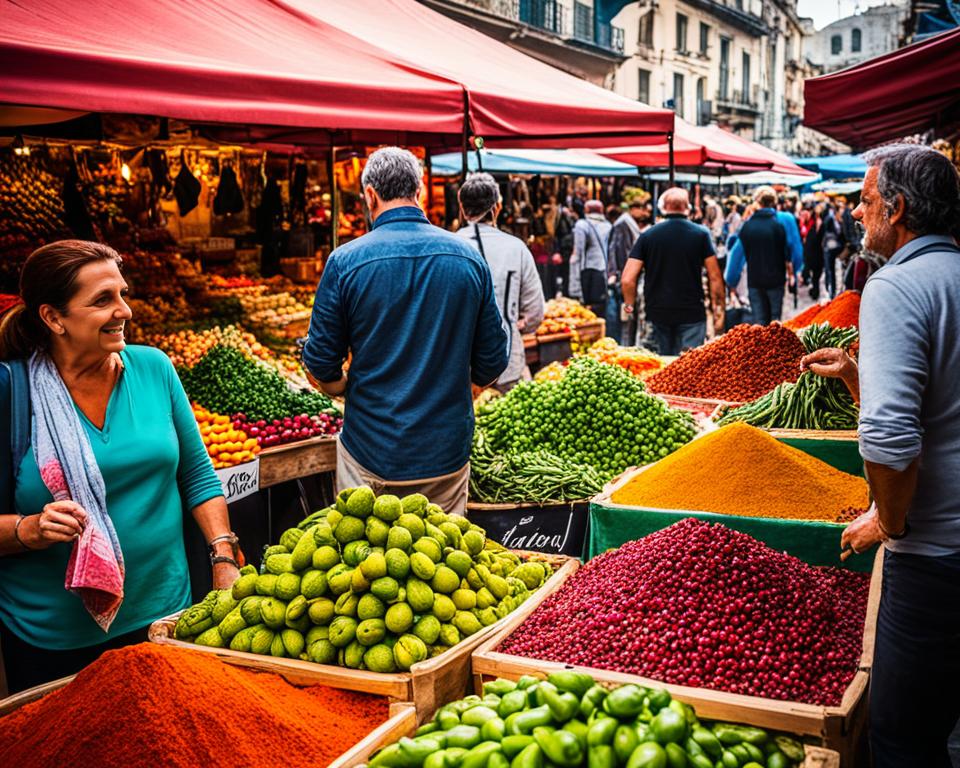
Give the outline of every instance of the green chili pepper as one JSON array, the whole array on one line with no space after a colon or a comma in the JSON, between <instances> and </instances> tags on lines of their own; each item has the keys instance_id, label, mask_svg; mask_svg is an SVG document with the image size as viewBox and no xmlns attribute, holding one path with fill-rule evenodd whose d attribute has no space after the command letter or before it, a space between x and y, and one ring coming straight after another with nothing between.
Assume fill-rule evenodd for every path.
<instances>
[{"instance_id":1,"label":"green chili pepper","mask_svg":"<svg viewBox=\"0 0 960 768\"><path fill-rule=\"evenodd\" d=\"M528 746L534 743L534 737L527 735L519 734L506 736L500 741L501 749L508 759L512 759Z\"/></svg>"},{"instance_id":2,"label":"green chili pepper","mask_svg":"<svg viewBox=\"0 0 960 768\"><path fill-rule=\"evenodd\" d=\"M739 765L743 765L751 760L750 756L746 749L741 745L730 746L727 751L732 752L737 759Z\"/></svg>"},{"instance_id":3,"label":"green chili pepper","mask_svg":"<svg viewBox=\"0 0 960 768\"><path fill-rule=\"evenodd\" d=\"M616 756L612 747L604 744L591 746L588 751L587 763L588 768L616 768L617 764Z\"/></svg>"},{"instance_id":4,"label":"green chili pepper","mask_svg":"<svg viewBox=\"0 0 960 768\"><path fill-rule=\"evenodd\" d=\"M584 760L584 750L577 736L565 730L551 731L539 727L534 729L533 735L544 754L553 764L562 768L577 768Z\"/></svg>"},{"instance_id":5,"label":"green chili pepper","mask_svg":"<svg viewBox=\"0 0 960 768\"><path fill-rule=\"evenodd\" d=\"M588 746L607 745L612 745L615 734L619 726L619 720L608 716L605 716L594 721L589 727L587 737Z\"/></svg>"},{"instance_id":6,"label":"green chili pepper","mask_svg":"<svg viewBox=\"0 0 960 768\"><path fill-rule=\"evenodd\" d=\"M527 707L527 697L525 692L521 690L514 690L504 695L501 699L498 709L499 716L505 719L508 716L516 712L520 712Z\"/></svg>"},{"instance_id":7,"label":"green chili pepper","mask_svg":"<svg viewBox=\"0 0 960 768\"><path fill-rule=\"evenodd\" d=\"M528 689L528 700L532 697L531 706L542 706L546 704L546 695L548 691L558 692L556 688L553 684L546 681L542 681Z\"/></svg>"},{"instance_id":8,"label":"green chili pepper","mask_svg":"<svg viewBox=\"0 0 960 768\"><path fill-rule=\"evenodd\" d=\"M548 706L544 706L526 710L510 715L505 722L507 735L511 735L532 732L533 728L543 726L550 725L553 721L551 712Z\"/></svg>"},{"instance_id":9,"label":"green chili pepper","mask_svg":"<svg viewBox=\"0 0 960 768\"><path fill-rule=\"evenodd\" d=\"M460 763L460 768L487 768L488 761L493 754L500 753L500 746L498 742L482 742L469 750Z\"/></svg>"},{"instance_id":10,"label":"green chili pepper","mask_svg":"<svg viewBox=\"0 0 960 768\"><path fill-rule=\"evenodd\" d=\"M511 762L511 768L543 768L544 764L543 753L540 747L537 743L533 743L522 750Z\"/></svg>"},{"instance_id":11,"label":"green chili pepper","mask_svg":"<svg viewBox=\"0 0 960 768\"><path fill-rule=\"evenodd\" d=\"M612 716L620 718L630 718L635 717L643 710L645 696L644 689L632 684L627 684L610 692L603 702L603 709Z\"/></svg>"},{"instance_id":12,"label":"green chili pepper","mask_svg":"<svg viewBox=\"0 0 960 768\"><path fill-rule=\"evenodd\" d=\"M599 685L594 685L582 696L580 707L580 716L585 719L590 717L602 704L607 695L607 690Z\"/></svg>"},{"instance_id":13,"label":"green chili pepper","mask_svg":"<svg viewBox=\"0 0 960 768\"><path fill-rule=\"evenodd\" d=\"M436 721L432 722L426 723L418 728L415 732L415 736L420 736L432 733L440 728L439 724Z\"/></svg>"},{"instance_id":14,"label":"green chili pepper","mask_svg":"<svg viewBox=\"0 0 960 768\"><path fill-rule=\"evenodd\" d=\"M571 719L579 712L580 700L575 694L567 692L561 694L555 690L541 688L543 695L544 703L548 706L554 718L557 722L564 723Z\"/></svg>"},{"instance_id":15,"label":"green chili pepper","mask_svg":"<svg viewBox=\"0 0 960 768\"><path fill-rule=\"evenodd\" d=\"M569 721L562 726L562 729L570 732L577 736L581 743L582 747L586 750L588 744L587 737L589 728L584 722L574 719Z\"/></svg>"},{"instance_id":16,"label":"green chili pepper","mask_svg":"<svg viewBox=\"0 0 960 768\"><path fill-rule=\"evenodd\" d=\"M406 738L401 738L397 743L400 749L400 754L405 765L416 767L422 766L428 756L440 750L441 746L438 741L429 739L417 740Z\"/></svg>"},{"instance_id":17,"label":"green chili pepper","mask_svg":"<svg viewBox=\"0 0 960 768\"><path fill-rule=\"evenodd\" d=\"M696 727L692 733L692 737L709 757L714 760L718 760L722 757L723 747L715 735L708 729L701 727Z\"/></svg>"},{"instance_id":18,"label":"green chili pepper","mask_svg":"<svg viewBox=\"0 0 960 768\"><path fill-rule=\"evenodd\" d=\"M741 746L745 749L748 755L748 759L760 763L765 762L765 757L763 751L757 746L749 742L744 742Z\"/></svg>"},{"instance_id":19,"label":"green chili pepper","mask_svg":"<svg viewBox=\"0 0 960 768\"><path fill-rule=\"evenodd\" d=\"M497 679L483 684L482 689L484 694L494 694L501 697L513 691L517 688L517 683L504 679Z\"/></svg>"},{"instance_id":20,"label":"green chili pepper","mask_svg":"<svg viewBox=\"0 0 960 768\"><path fill-rule=\"evenodd\" d=\"M548 675L547 680L555 686L559 690L565 692L570 692L576 695L579 700L583 696L596 684L592 677L584 673L565 670Z\"/></svg>"},{"instance_id":21,"label":"green chili pepper","mask_svg":"<svg viewBox=\"0 0 960 768\"><path fill-rule=\"evenodd\" d=\"M758 746L764 744L769 738L767 732L761 729L745 726L741 726L724 723L718 723L713 726L712 730L714 734L722 744L729 746L740 744L744 742L748 742Z\"/></svg>"}]
</instances>

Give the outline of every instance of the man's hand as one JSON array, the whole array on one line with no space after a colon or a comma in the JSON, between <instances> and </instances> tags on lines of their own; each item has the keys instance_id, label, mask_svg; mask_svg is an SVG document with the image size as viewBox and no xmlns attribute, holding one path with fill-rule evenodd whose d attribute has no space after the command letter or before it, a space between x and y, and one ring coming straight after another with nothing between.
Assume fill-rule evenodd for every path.
<instances>
[{"instance_id":1,"label":"man's hand","mask_svg":"<svg viewBox=\"0 0 960 768\"><path fill-rule=\"evenodd\" d=\"M855 402L859 405L860 399L859 372L857 364L846 351L838 348L822 348L802 357L800 366L802 371L809 370L817 375L832 378L838 378L843 381Z\"/></svg>"},{"instance_id":2,"label":"man's hand","mask_svg":"<svg viewBox=\"0 0 960 768\"><path fill-rule=\"evenodd\" d=\"M876 505L874 504L863 514L845 528L841 537L841 560L845 560L852 554L862 553L874 545L883 541L884 537L879 525Z\"/></svg>"}]
</instances>

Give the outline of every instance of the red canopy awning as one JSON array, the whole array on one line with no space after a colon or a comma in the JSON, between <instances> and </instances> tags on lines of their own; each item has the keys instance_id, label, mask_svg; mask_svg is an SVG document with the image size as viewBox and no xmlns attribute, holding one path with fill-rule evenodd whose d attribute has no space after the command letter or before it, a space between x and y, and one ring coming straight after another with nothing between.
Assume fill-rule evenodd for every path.
<instances>
[{"instance_id":1,"label":"red canopy awning","mask_svg":"<svg viewBox=\"0 0 960 768\"><path fill-rule=\"evenodd\" d=\"M326 23L269 0L207 0L189 4L174 0L28 0L16 3L3 1L0 35L0 102L86 111L150 114L200 122L316 128L460 135L463 123L463 91L457 82L392 61L380 51Z\"/></svg>"},{"instance_id":2,"label":"red canopy awning","mask_svg":"<svg viewBox=\"0 0 960 768\"><path fill-rule=\"evenodd\" d=\"M659 142L674 125L674 113L670 110L656 109L621 96L556 69L411 0L285 0L292 7L316 17L387 52L395 60L462 84L469 94L472 130L492 147L592 147L642 143L646 137Z\"/></svg>"},{"instance_id":3,"label":"red canopy awning","mask_svg":"<svg viewBox=\"0 0 960 768\"><path fill-rule=\"evenodd\" d=\"M706 173L736 173L762 170L789 175L816 177L816 175L796 165L785 156L762 145L739 136L716 126L695 126L677 118L674 139L674 160L677 167L698 169ZM603 156L642 168L666 168L669 164L669 149L666 143L647 146L619 147L597 151Z\"/></svg>"},{"instance_id":4,"label":"red canopy awning","mask_svg":"<svg viewBox=\"0 0 960 768\"><path fill-rule=\"evenodd\" d=\"M841 71L807 80L804 85L805 113L803 123L859 150L931 129L956 130L960 123L960 27Z\"/></svg>"}]
</instances>

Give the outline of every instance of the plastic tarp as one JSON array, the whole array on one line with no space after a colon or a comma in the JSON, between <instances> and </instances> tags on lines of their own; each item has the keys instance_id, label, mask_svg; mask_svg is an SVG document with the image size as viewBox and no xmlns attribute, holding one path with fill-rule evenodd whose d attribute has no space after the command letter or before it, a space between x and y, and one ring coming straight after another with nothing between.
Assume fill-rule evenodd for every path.
<instances>
[{"instance_id":1,"label":"plastic tarp","mask_svg":"<svg viewBox=\"0 0 960 768\"><path fill-rule=\"evenodd\" d=\"M867 167L860 155L852 154L841 154L829 156L808 158L792 158L794 163L806 169L820 173L821 177L825 179L842 180L864 178Z\"/></svg>"},{"instance_id":2,"label":"plastic tarp","mask_svg":"<svg viewBox=\"0 0 960 768\"><path fill-rule=\"evenodd\" d=\"M614 176L633 177L639 175L636 168L584 150L549 150L545 149L489 150L483 149L481 153L482 170L493 173L528 174L598 177ZM431 157L431 168L434 175L449 176L460 174L462 170L462 153L448 153ZM471 172L479 170L477 152L469 152L468 157L468 167Z\"/></svg>"},{"instance_id":3,"label":"plastic tarp","mask_svg":"<svg viewBox=\"0 0 960 768\"><path fill-rule=\"evenodd\" d=\"M762 145L739 136L716 126L695 126L678 119L674 136L674 159L676 167L701 169L704 173L731 173L761 170L770 171L777 174L812 178L816 175L802 169L785 156ZM669 146L664 143L648 146L622 147L598 150L603 156L639 167L669 167Z\"/></svg>"},{"instance_id":4,"label":"plastic tarp","mask_svg":"<svg viewBox=\"0 0 960 768\"><path fill-rule=\"evenodd\" d=\"M837 72L807 80L804 85L805 114L803 123L808 127L820 131L856 149L863 149L932 129L944 132L955 131L960 122L960 27Z\"/></svg>"},{"instance_id":5,"label":"plastic tarp","mask_svg":"<svg viewBox=\"0 0 960 768\"><path fill-rule=\"evenodd\" d=\"M389 53L392 59L461 84L469 94L469 106L472 132L493 147L594 147L662 141L675 124L673 111L651 108L556 69L411 0L286 0L287 5L341 29L346 35L361 38Z\"/></svg>"},{"instance_id":6,"label":"plastic tarp","mask_svg":"<svg viewBox=\"0 0 960 768\"><path fill-rule=\"evenodd\" d=\"M463 124L463 92L459 83L391 61L380 51L317 18L301 14L279 2L264 0L211 0L186 4L177 0L28 0L3 3L0 42L0 103L99 112L156 115L197 122L341 129L459 135Z\"/></svg>"}]
</instances>

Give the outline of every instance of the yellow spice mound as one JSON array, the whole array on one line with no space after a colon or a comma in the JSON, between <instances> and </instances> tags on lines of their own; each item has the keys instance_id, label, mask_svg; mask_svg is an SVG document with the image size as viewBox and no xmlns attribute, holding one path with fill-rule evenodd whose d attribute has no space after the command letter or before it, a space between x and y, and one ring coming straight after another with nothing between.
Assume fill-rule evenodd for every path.
<instances>
[{"instance_id":1,"label":"yellow spice mound","mask_svg":"<svg viewBox=\"0 0 960 768\"><path fill-rule=\"evenodd\" d=\"M781 443L762 430L742 423L733 423L691 442L639 474L611 495L614 503L648 508L704 511L741 516L836 521L846 507L866 508L868 504L868 488L864 479L843 472L797 449Z\"/></svg>"}]
</instances>

